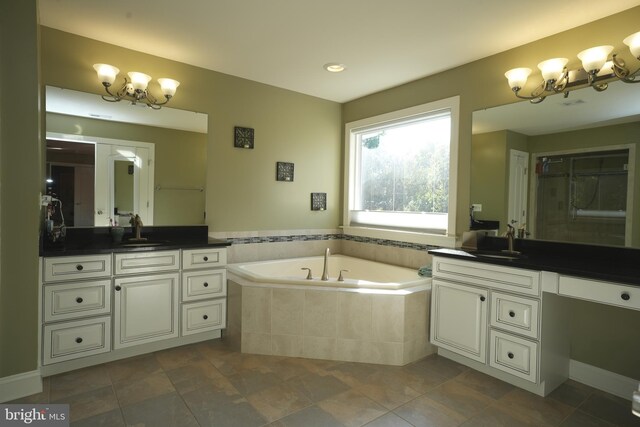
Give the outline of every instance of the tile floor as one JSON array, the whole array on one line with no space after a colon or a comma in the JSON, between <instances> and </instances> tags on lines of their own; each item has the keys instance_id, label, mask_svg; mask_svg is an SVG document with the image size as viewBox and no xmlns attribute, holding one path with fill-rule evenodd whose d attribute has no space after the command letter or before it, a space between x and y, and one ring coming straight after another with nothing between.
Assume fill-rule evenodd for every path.
<instances>
[{"instance_id":1,"label":"tile floor","mask_svg":"<svg viewBox=\"0 0 640 427\"><path fill-rule=\"evenodd\" d=\"M71 426L162 426L242 426L303 427L348 426L390 427L395 426L576 426L640 426L640 419L631 415L629 402L570 380L546 398L542 398L438 356L433 355L404 367L243 354L231 351L222 340L214 340L105 364L45 378L43 392L17 401L28 403L70 403Z\"/></svg>"}]
</instances>

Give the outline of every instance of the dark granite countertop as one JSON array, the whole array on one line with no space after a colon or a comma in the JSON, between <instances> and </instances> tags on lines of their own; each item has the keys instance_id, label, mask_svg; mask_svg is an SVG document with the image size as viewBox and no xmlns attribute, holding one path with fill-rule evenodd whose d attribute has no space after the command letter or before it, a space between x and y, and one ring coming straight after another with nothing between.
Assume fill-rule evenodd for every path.
<instances>
[{"instance_id":1,"label":"dark granite countertop","mask_svg":"<svg viewBox=\"0 0 640 427\"><path fill-rule=\"evenodd\" d=\"M232 244L224 240L215 239L208 237L208 226L151 226L144 227L140 237L147 238L144 245L138 245L129 239L133 237L130 227L126 227L122 243L113 243L109 227L67 228L65 242L55 243L50 243L44 236L41 240L40 251L40 256L63 256L129 252L152 251L195 248L222 247L230 246Z\"/></svg>"},{"instance_id":2,"label":"dark granite countertop","mask_svg":"<svg viewBox=\"0 0 640 427\"><path fill-rule=\"evenodd\" d=\"M534 270L555 272L560 274L591 279L622 283L640 287L640 249L554 242L550 242L521 239L516 239L515 250L520 251L521 255L516 258L495 258L490 255L499 255L506 246L506 239L499 237L488 237L483 240L483 245L476 251L469 250L439 249L428 250L430 254L434 255L461 259L484 263Z\"/></svg>"}]
</instances>

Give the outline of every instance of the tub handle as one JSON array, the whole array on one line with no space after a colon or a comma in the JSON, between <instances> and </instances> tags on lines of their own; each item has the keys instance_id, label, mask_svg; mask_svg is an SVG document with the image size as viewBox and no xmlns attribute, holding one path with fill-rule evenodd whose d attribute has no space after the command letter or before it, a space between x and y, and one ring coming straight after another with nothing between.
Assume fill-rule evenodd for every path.
<instances>
[{"instance_id":1,"label":"tub handle","mask_svg":"<svg viewBox=\"0 0 640 427\"><path fill-rule=\"evenodd\" d=\"M340 270L338 279L336 280L341 282L344 281L344 278L342 273L345 272L349 272L349 270L346 269Z\"/></svg>"},{"instance_id":2,"label":"tub handle","mask_svg":"<svg viewBox=\"0 0 640 427\"><path fill-rule=\"evenodd\" d=\"M312 280L313 276L312 278L312 272L310 268L301 268L301 270L307 270L308 272L306 279L308 280Z\"/></svg>"}]
</instances>

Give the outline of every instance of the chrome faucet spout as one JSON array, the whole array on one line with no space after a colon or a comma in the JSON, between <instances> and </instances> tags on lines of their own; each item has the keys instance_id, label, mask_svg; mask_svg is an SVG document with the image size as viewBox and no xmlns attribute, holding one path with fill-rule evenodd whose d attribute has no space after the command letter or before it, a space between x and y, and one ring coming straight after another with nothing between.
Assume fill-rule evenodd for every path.
<instances>
[{"instance_id":1,"label":"chrome faucet spout","mask_svg":"<svg viewBox=\"0 0 640 427\"><path fill-rule=\"evenodd\" d=\"M330 250L328 247L325 252L324 258L324 262L323 271L321 278L322 281L327 281L329 280L328 267L328 262L330 254Z\"/></svg>"},{"instance_id":2,"label":"chrome faucet spout","mask_svg":"<svg viewBox=\"0 0 640 427\"><path fill-rule=\"evenodd\" d=\"M519 254L519 252L514 250L515 229L512 225L508 224L507 223L508 230L507 228L506 238L507 236L508 249L503 251L503 252L511 254Z\"/></svg>"}]
</instances>

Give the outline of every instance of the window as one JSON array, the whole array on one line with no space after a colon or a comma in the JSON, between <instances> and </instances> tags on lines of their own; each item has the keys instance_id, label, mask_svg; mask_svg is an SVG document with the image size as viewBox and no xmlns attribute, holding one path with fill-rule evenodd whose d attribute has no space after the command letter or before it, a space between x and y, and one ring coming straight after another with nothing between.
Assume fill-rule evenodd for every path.
<instances>
[{"instance_id":1,"label":"window","mask_svg":"<svg viewBox=\"0 0 640 427\"><path fill-rule=\"evenodd\" d=\"M351 232L366 228L400 232L407 234L450 236L455 235L455 179L457 172L457 138L459 98L455 97L347 124L346 129L348 168L347 199L345 213L345 225Z\"/></svg>"}]
</instances>

